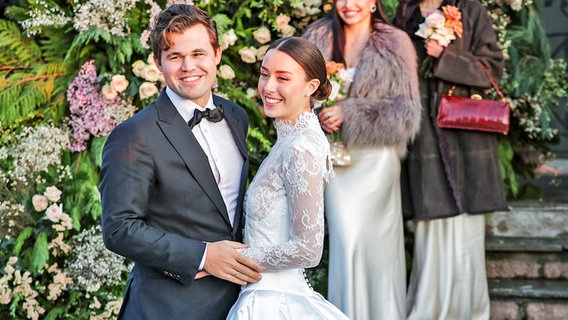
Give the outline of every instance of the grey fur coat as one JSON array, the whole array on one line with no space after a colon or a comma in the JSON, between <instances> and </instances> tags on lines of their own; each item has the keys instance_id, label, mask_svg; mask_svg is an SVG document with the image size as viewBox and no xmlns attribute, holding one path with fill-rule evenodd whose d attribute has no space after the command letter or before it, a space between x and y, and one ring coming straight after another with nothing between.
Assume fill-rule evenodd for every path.
<instances>
[{"instance_id":1,"label":"grey fur coat","mask_svg":"<svg viewBox=\"0 0 568 320\"><path fill-rule=\"evenodd\" d=\"M355 73L354 79L350 87L347 98L335 104L341 106L345 116L345 120L341 129L342 139L348 148L370 146L396 146L400 156L405 155L407 142L415 136L419 129L421 109L417 72L417 59L414 46L406 33L390 25L379 23L374 23L371 37L363 51ZM312 23L302 36L318 46L327 61L331 60L333 39L332 34L332 21L328 17Z\"/></svg>"}]
</instances>

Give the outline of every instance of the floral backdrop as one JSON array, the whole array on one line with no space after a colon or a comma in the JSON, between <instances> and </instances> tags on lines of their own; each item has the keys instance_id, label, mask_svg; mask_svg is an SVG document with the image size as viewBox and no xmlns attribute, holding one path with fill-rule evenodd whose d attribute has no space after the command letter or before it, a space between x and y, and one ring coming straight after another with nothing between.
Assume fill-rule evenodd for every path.
<instances>
[{"instance_id":1,"label":"floral backdrop","mask_svg":"<svg viewBox=\"0 0 568 320\"><path fill-rule=\"evenodd\" d=\"M0 25L0 319L111 319L116 317L121 301L123 287L131 263L107 251L102 242L100 226L101 207L98 187L101 150L107 135L117 124L131 116L156 97L163 84L163 78L154 64L148 42L150 21L163 8L176 1L152 0L21 0L17 6L8 7ZM492 16L501 46L507 58L506 75L501 85L512 106L512 121L510 135L500 137L502 171L510 197L522 195L522 180L531 175L538 161L550 156L550 146L558 140L556 129L550 127L551 113L568 89L565 60L552 60L536 8L531 0L482 0ZM204 0L193 2L209 12L216 20L224 53L219 69L215 93L237 102L248 111L250 118L248 145L252 163L251 178L275 139L272 123L264 117L255 88L259 66L268 44L279 37L300 34L307 24L324 15L331 4L323 1L269 0L220 1ZM312 282L325 291L326 261L310 272ZM385 5L390 16L394 14L397 0L385 0Z\"/></svg>"}]
</instances>

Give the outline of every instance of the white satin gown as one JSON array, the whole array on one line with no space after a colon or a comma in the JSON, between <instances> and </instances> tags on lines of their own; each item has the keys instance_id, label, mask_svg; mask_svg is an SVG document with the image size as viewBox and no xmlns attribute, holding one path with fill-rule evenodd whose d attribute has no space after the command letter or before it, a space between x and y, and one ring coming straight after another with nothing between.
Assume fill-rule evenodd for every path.
<instances>
[{"instance_id":1,"label":"white satin gown","mask_svg":"<svg viewBox=\"0 0 568 320\"><path fill-rule=\"evenodd\" d=\"M261 165L247 191L244 204L246 213L245 234L245 242L250 247L241 251L260 263L264 268L260 282L243 286L237 301L228 314L228 319L266 320L281 319L348 319L345 315L312 288L305 277L304 268L316 266L321 258L324 241L324 224L323 199L324 183L333 173L329 159L329 146L315 114L306 112L300 115L294 124L280 121L275 122L278 138L270 153Z\"/></svg>"},{"instance_id":2,"label":"white satin gown","mask_svg":"<svg viewBox=\"0 0 568 320\"><path fill-rule=\"evenodd\" d=\"M405 319L406 309L406 269L400 183L400 162L396 147L372 147L350 150L352 161L349 167L335 167L335 176L325 191L325 208L328 221L330 249L328 287L328 299L353 320L396 320Z\"/></svg>"}]
</instances>

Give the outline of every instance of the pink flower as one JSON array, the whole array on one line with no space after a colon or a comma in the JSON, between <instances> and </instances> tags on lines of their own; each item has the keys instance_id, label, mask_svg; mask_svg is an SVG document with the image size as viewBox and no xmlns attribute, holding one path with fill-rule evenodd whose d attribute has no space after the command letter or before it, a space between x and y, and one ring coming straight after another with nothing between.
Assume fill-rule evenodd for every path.
<instances>
[{"instance_id":1,"label":"pink flower","mask_svg":"<svg viewBox=\"0 0 568 320\"><path fill-rule=\"evenodd\" d=\"M62 204L56 205L58 204L52 204L52 205L48 207L45 213L45 218L55 223L59 222L60 219L63 213Z\"/></svg>"},{"instance_id":2,"label":"pink flower","mask_svg":"<svg viewBox=\"0 0 568 320\"><path fill-rule=\"evenodd\" d=\"M37 194L32 197L32 204L35 210L38 212L45 211L48 206L48 199L43 195L42 195Z\"/></svg>"},{"instance_id":3,"label":"pink flower","mask_svg":"<svg viewBox=\"0 0 568 320\"><path fill-rule=\"evenodd\" d=\"M276 19L277 28L281 30L286 26L288 26L289 21L290 23L291 18L283 14L280 14Z\"/></svg>"},{"instance_id":4,"label":"pink flower","mask_svg":"<svg viewBox=\"0 0 568 320\"><path fill-rule=\"evenodd\" d=\"M111 80L110 85L113 89L119 93L120 93L127 89L129 83L125 76L123 75L114 75Z\"/></svg>"},{"instance_id":5,"label":"pink flower","mask_svg":"<svg viewBox=\"0 0 568 320\"><path fill-rule=\"evenodd\" d=\"M136 60L132 65L132 70L134 74L138 77L142 77L142 73L146 65L146 63L145 62L141 60Z\"/></svg>"},{"instance_id":6,"label":"pink flower","mask_svg":"<svg viewBox=\"0 0 568 320\"><path fill-rule=\"evenodd\" d=\"M152 83L148 82L145 82L140 85L139 90L140 99L144 100L149 98L153 96L159 92L159 91L156 86Z\"/></svg>"},{"instance_id":7,"label":"pink flower","mask_svg":"<svg viewBox=\"0 0 568 320\"><path fill-rule=\"evenodd\" d=\"M155 64L147 64L142 71L142 77L146 80L152 82L158 81L161 71L159 70Z\"/></svg>"},{"instance_id":8,"label":"pink flower","mask_svg":"<svg viewBox=\"0 0 568 320\"><path fill-rule=\"evenodd\" d=\"M103 97L109 100L113 100L118 96L118 92L112 88L110 84L105 84L101 90L101 95L102 93Z\"/></svg>"}]
</instances>

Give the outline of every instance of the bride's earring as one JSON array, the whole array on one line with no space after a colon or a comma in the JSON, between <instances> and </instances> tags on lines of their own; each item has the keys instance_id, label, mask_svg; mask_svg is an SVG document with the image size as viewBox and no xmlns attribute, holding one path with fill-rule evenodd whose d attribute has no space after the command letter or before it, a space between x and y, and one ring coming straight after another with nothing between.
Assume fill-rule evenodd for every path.
<instances>
[{"instance_id":1,"label":"bride's earring","mask_svg":"<svg viewBox=\"0 0 568 320\"><path fill-rule=\"evenodd\" d=\"M375 12L377 8L376 4L372 4L370 7L371 14L372 13L374 13Z\"/></svg>"}]
</instances>

